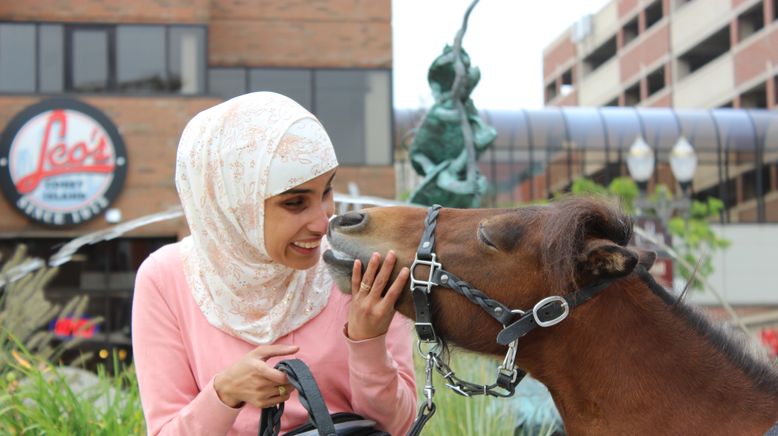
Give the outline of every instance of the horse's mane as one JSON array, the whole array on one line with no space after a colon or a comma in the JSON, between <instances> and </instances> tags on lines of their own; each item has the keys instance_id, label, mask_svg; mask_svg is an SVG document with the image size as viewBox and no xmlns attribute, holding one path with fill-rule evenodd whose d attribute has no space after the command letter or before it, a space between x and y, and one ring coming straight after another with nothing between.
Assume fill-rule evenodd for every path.
<instances>
[{"instance_id":1,"label":"horse's mane","mask_svg":"<svg viewBox=\"0 0 778 436\"><path fill-rule=\"evenodd\" d=\"M754 383L757 388L771 393L778 392L778 370L764 355L760 355L745 346L752 340L739 330L725 328L726 324L716 325L710 321L709 317L692 306L688 305L673 295L655 281L654 277L642 266L637 266L635 272L638 276L650 289L654 294L667 303L672 312L686 321L694 331L711 342L722 355L734 365L742 370Z\"/></svg>"},{"instance_id":2,"label":"horse's mane","mask_svg":"<svg viewBox=\"0 0 778 436\"><path fill-rule=\"evenodd\" d=\"M607 239L626 247L632 235L632 219L625 214L617 203L600 196L588 196L586 197L565 197L555 202L541 214L543 221L543 235L540 256L545 268L547 282L561 290L575 285L576 261L587 238L592 237Z\"/></svg>"}]
</instances>

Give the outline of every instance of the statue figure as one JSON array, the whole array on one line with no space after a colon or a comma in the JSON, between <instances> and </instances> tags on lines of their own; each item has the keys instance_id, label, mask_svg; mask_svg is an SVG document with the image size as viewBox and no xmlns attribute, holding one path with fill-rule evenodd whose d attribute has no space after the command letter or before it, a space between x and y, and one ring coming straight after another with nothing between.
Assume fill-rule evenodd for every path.
<instances>
[{"instance_id":1,"label":"statue figure","mask_svg":"<svg viewBox=\"0 0 778 436\"><path fill-rule=\"evenodd\" d=\"M480 206L480 200L487 190L487 180L476 168L477 159L493 142L497 135L496 130L482 121L470 97L480 78L480 70L476 67L471 67L469 55L456 43L454 47L446 46L442 54L435 59L429 70L428 79L435 101L416 132L410 147L410 157L412 165L416 172L424 177L419 187L412 193L410 201L419 204L440 204L447 207L467 208ZM456 41L461 45L462 30Z\"/></svg>"}]
</instances>

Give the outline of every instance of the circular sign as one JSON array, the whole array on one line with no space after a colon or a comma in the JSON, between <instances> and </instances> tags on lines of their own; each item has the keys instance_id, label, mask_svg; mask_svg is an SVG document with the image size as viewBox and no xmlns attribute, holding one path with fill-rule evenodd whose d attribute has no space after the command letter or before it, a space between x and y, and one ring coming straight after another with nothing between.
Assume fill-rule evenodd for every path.
<instances>
[{"instance_id":1,"label":"circular sign","mask_svg":"<svg viewBox=\"0 0 778 436\"><path fill-rule=\"evenodd\" d=\"M0 140L0 184L6 197L15 208L34 221L47 225L60 226L80 224L99 216L113 201L118 195L126 179L127 156L124 144L114 124L98 109L79 101L67 99L50 99L38 103L27 108L15 116L8 125Z\"/></svg>"}]
</instances>

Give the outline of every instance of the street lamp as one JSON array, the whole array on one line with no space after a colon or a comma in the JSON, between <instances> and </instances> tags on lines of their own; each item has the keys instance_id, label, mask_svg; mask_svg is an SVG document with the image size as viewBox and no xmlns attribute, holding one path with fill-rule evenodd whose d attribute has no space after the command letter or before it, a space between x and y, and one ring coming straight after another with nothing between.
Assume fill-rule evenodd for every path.
<instances>
[{"instance_id":1,"label":"street lamp","mask_svg":"<svg viewBox=\"0 0 778 436\"><path fill-rule=\"evenodd\" d=\"M658 197L653 201L647 201L646 194L647 183L653 173L655 165L655 159L653 151L639 135L633 143L628 152L627 164L630 175L637 184L640 190L640 195L635 204L640 215L648 209L652 209L660 220L663 226L667 225L672 215L676 210L684 212L688 211L690 205L689 190L697 164L697 158L692 146L684 136L679 137L670 154L670 164L673 175L680 185L682 190L682 197L677 200L671 200L663 189L658 191Z\"/></svg>"},{"instance_id":2,"label":"street lamp","mask_svg":"<svg viewBox=\"0 0 778 436\"><path fill-rule=\"evenodd\" d=\"M666 189L657 189L657 194L654 198L649 199L646 191L647 183L654 171L655 159L653 151L639 135L630 148L627 159L627 164L630 175L637 184L640 190L639 195L635 202L638 218L642 223L644 230L667 245L672 246L671 238L668 229L669 222L674 212L680 211L686 220L690 206L689 190L697 164L697 158L692 146L684 136L680 137L670 152L670 164L673 175L681 186L682 194L679 199L673 200ZM665 283L669 286L676 287L673 262L662 249L657 249L658 256L656 263L664 265L664 272L659 273ZM649 243L641 242L639 237L636 241L637 245L653 249ZM654 218L650 218L645 215L648 210L653 211Z\"/></svg>"},{"instance_id":3,"label":"street lamp","mask_svg":"<svg viewBox=\"0 0 778 436\"><path fill-rule=\"evenodd\" d=\"M638 136L630 147L627 158L628 171L637 184L642 194L646 192L647 183L654 171L655 161L654 153L645 141L642 136Z\"/></svg>"},{"instance_id":4,"label":"street lamp","mask_svg":"<svg viewBox=\"0 0 778 436\"><path fill-rule=\"evenodd\" d=\"M683 197L686 199L697 164L697 158L693 148L685 137L681 136L673 148L670 154L670 162L672 173L678 181L681 187Z\"/></svg>"}]
</instances>

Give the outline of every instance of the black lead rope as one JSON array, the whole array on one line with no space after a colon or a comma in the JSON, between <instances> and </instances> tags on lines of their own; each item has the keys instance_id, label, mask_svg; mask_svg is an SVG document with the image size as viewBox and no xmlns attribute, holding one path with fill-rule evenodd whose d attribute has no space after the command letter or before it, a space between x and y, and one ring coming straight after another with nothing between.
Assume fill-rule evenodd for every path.
<instances>
[{"instance_id":1,"label":"black lead rope","mask_svg":"<svg viewBox=\"0 0 778 436\"><path fill-rule=\"evenodd\" d=\"M416 418L412 426L409 430L406 436L416 436L420 435L421 431L428 421L434 414L436 410L435 404L431 402L429 405L425 404L421 406L419 410Z\"/></svg>"},{"instance_id":2,"label":"black lead rope","mask_svg":"<svg viewBox=\"0 0 778 436\"><path fill-rule=\"evenodd\" d=\"M298 359L291 359L278 362L276 368L286 373L290 382L298 392L300 402L308 412L311 423L317 430L320 436L336 436L336 431L334 425L317 384L307 365ZM284 402L276 406L262 409L260 423L259 436L276 436L280 433L281 419L284 408Z\"/></svg>"}]
</instances>

